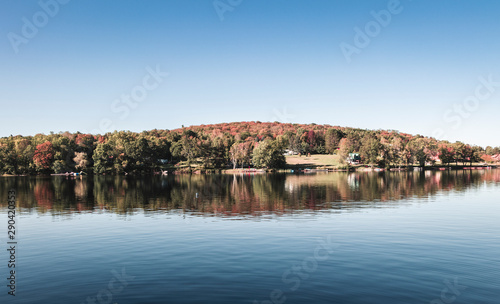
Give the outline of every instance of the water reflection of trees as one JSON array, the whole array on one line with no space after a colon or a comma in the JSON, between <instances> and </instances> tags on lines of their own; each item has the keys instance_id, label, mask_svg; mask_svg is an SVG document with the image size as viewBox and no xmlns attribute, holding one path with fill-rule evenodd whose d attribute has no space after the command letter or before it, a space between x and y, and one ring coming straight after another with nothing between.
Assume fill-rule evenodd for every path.
<instances>
[{"instance_id":1,"label":"water reflection of trees","mask_svg":"<svg viewBox=\"0 0 500 304\"><path fill-rule=\"evenodd\" d=\"M122 214L132 213L142 209L146 212L169 210L183 210L195 213L222 215L252 215L269 212L284 213L300 210L315 210L369 207L386 202L392 202L396 204L401 200L430 197L451 191L459 192L485 184L496 184L500 182L500 170L479 170L475 171L440 171L375 173L371 172L314 174L308 175L275 174L271 175L179 175L164 177L159 176L138 178L130 177L95 176L83 177L7 177L0 180L0 197L7 198L7 191L12 188L17 189L17 200L20 207L30 212L36 208L38 212L73 212L107 210ZM2 200L1 206L6 207L6 200Z\"/></svg>"}]
</instances>

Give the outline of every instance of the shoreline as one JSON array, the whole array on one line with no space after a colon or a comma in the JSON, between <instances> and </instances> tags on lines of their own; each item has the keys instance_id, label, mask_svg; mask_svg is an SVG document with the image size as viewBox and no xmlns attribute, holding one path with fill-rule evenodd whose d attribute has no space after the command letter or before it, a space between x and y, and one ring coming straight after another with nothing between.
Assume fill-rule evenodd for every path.
<instances>
[{"instance_id":1,"label":"shoreline","mask_svg":"<svg viewBox=\"0 0 500 304\"><path fill-rule=\"evenodd\" d=\"M0 175L2 177L22 177L41 176L45 177L50 176L78 177L89 176L134 176L161 175L165 176L172 175L195 174L271 174L296 173L294 174L305 173L332 172L394 172L429 171L438 171L475 170L487 170L498 169L499 165L481 165L465 166L461 165L445 166L432 166L420 167L416 166L392 168L378 168L365 165L357 165L345 169L333 168L297 168L275 169L258 169L254 168L234 169L208 169L186 170L180 169L168 171L166 175L161 172L156 172L149 174L94 174L96 173L79 174L75 175L70 173L50 174L41 174L31 175L29 174L13 175L6 174Z\"/></svg>"}]
</instances>

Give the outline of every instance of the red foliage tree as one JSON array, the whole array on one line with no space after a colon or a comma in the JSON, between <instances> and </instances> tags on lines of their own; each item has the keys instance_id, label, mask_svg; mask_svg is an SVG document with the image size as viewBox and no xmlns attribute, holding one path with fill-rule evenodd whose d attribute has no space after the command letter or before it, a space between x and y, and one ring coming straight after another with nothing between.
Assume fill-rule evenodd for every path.
<instances>
[{"instance_id":1,"label":"red foliage tree","mask_svg":"<svg viewBox=\"0 0 500 304\"><path fill-rule=\"evenodd\" d=\"M45 170L50 169L51 166L53 161L54 155L54 151L52 143L48 141L45 142L45 143L37 145L36 150L33 157L33 160L38 170Z\"/></svg>"}]
</instances>

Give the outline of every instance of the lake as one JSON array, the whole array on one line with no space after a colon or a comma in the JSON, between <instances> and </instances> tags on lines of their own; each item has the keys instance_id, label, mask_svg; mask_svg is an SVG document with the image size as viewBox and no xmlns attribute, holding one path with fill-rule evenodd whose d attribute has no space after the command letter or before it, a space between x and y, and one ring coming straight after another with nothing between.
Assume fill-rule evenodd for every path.
<instances>
[{"instance_id":1,"label":"lake","mask_svg":"<svg viewBox=\"0 0 500 304\"><path fill-rule=\"evenodd\" d=\"M75 177L0 177L2 244L0 258L2 285L1 303L267 303L498 303L500 291L500 170L381 172L293 174L189 175L130 177L93 176ZM16 222L15 227L15 297L8 295L9 287L8 202L10 189L15 189Z\"/></svg>"}]
</instances>

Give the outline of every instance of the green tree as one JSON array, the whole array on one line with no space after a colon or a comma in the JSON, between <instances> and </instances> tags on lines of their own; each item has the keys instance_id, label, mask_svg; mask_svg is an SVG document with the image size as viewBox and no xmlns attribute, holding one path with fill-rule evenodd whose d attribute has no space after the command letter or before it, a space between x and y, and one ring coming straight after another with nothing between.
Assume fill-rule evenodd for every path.
<instances>
[{"instance_id":1,"label":"green tree","mask_svg":"<svg viewBox=\"0 0 500 304\"><path fill-rule=\"evenodd\" d=\"M374 164L378 163L377 164L381 162L380 155L382 147L381 143L380 142L375 136L370 134L371 135L367 135L363 138L360 150L360 155L364 163Z\"/></svg>"},{"instance_id":2,"label":"green tree","mask_svg":"<svg viewBox=\"0 0 500 304\"><path fill-rule=\"evenodd\" d=\"M468 161L471 167L472 166L473 162L477 162L481 161L482 157L483 154L484 156L484 151L481 147L477 146L472 146L466 145L466 147L464 150L464 161Z\"/></svg>"},{"instance_id":3,"label":"green tree","mask_svg":"<svg viewBox=\"0 0 500 304\"><path fill-rule=\"evenodd\" d=\"M472 149L471 166L472 164L472 162L480 162L482 161L482 157L484 154L484 150L482 147L478 146L473 146Z\"/></svg>"},{"instance_id":4,"label":"green tree","mask_svg":"<svg viewBox=\"0 0 500 304\"><path fill-rule=\"evenodd\" d=\"M289 145L288 143L288 148L289 150L294 152L295 153L304 153L301 143L300 136L296 134L292 134L288 137Z\"/></svg>"},{"instance_id":5,"label":"green tree","mask_svg":"<svg viewBox=\"0 0 500 304\"><path fill-rule=\"evenodd\" d=\"M281 146L277 142L273 140L266 140L266 141L259 143L257 147L253 151L253 163L256 168L284 168L286 165L286 160L283 154L283 150Z\"/></svg>"},{"instance_id":6,"label":"green tree","mask_svg":"<svg viewBox=\"0 0 500 304\"><path fill-rule=\"evenodd\" d=\"M452 145L455 152L455 163L458 167L458 162L460 162L465 163L466 159L466 157L469 148L463 143L458 141L453 144Z\"/></svg>"},{"instance_id":7,"label":"green tree","mask_svg":"<svg viewBox=\"0 0 500 304\"><path fill-rule=\"evenodd\" d=\"M114 160L113 150L110 144L104 142L98 144L93 154L94 167L93 169L95 174L108 174L113 172Z\"/></svg>"},{"instance_id":8,"label":"green tree","mask_svg":"<svg viewBox=\"0 0 500 304\"><path fill-rule=\"evenodd\" d=\"M18 158L15 147L15 143L12 136L3 141L0 145L0 156L1 158L0 163L0 167L2 171L8 174L14 174L12 175L18 174Z\"/></svg>"},{"instance_id":9,"label":"green tree","mask_svg":"<svg viewBox=\"0 0 500 304\"><path fill-rule=\"evenodd\" d=\"M34 172L35 168L33 161L33 157L34 155L35 149L31 142L31 138L24 138L20 137L15 140L15 152L17 159L17 167L16 171L21 174L26 174Z\"/></svg>"},{"instance_id":10,"label":"green tree","mask_svg":"<svg viewBox=\"0 0 500 304\"><path fill-rule=\"evenodd\" d=\"M419 165L421 167L425 167L426 162L430 161L431 159L431 154L430 152L426 150L426 145L428 144L425 139L420 137L416 137L411 140L408 144L411 152L415 160Z\"/></svg>"},{"instance_id":11,"label":"green tree","mask_svg":"<svg viewBox=\"0 0 500 304\"><path fill-rule=\"evenodd\" d=\"M389 151L391 159L396 166L400 166L408 163L406 159L405 158L405 144L403 138L400 136L396 136L391 139L390 147L390 151Z\"/></svg>"},{"instance_id":12,"label":"green tree","mask_svg":"<svg viewBox=\"0 0 500 304\"><path fill-rule=\"evenodd\" d=\"M325 147L326 153L331 154L335 153L337 151L340 141L343 137L343 133L339 130L335 129L329 129L326 131L325 138Z\"/></svg>"},{"instance_id":13,"label":"green tree","mask_svg":"<svg viewBox=\"0 0 500 304\"><path fill-rule=\"evenodd\" d=\"M54 162L51 167L52 171L56 173L69 172L74 170L74 164L73 160L74 156L74 152L76 145L72 139L72 135L68 133L58 134L53 136L52 141L51 140L55 154L54 155Z\"/></svg>"},{"instance_id":14,"label":"green tree","mask_svg":"<svg viewBox=\"0 0 500 304\"><path fill-rule=\"evenodd\" d=\"M182 149L182 155L187 161L189 166L192 166L191 165L196 158L200 155L200 151L198 143L198 135L194 132L189 130L184 132L181 139Z\"/></svg>"}]
</instances>

